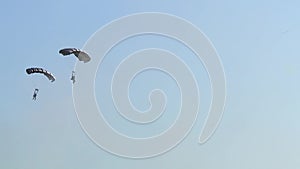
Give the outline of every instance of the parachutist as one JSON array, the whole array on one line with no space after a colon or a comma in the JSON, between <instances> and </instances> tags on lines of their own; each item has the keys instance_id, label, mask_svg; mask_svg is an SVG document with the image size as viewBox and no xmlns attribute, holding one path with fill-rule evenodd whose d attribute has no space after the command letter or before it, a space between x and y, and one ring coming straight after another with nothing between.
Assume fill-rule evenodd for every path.
<instances>
[{"instance_id":1,"label":"parachutist","mask_svg":"<svg viewBox=\"0 0 300 169\"><path fill-rule=\"evenodd\" d=\"M73 81L73 85L74 84L76 80L75 79L75 71L72 71L72 73L71 80Z\"/></svg>"},{"instance_id":2,"label":"parachutist","mask_svg":"<svg viewBox=\"0 0 300 169\"><path fill-rule=\"evenodd\" d=\"M36 100L37 95L39 91L40 90L36 88L34 91L32 100Z\"/></svg>"}]
</instances>

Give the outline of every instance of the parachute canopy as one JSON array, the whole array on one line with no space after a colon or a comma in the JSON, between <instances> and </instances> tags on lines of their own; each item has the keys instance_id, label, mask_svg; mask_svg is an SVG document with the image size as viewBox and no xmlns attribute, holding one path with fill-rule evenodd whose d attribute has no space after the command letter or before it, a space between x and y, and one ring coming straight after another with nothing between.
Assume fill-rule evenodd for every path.
<instances>
[{"instance_id":1,"label":"parachute canopy","mask_svg":"<svg viewBox=\"0 0 300 169\"><path fill-rule=\"evenodd\" d=\"M27 74L39 73L44 75L52 82L56 81L55 80L55 76L54 78L53 74L42 68L27 68L26 71Z\"/></svg>"},{"instance_id":2,"label":"parachute canopy","mask_svg":"<svg viewBox=\"0 0 300 169\"><path fill-rule=\"evenodd\" d=\"M74 54L79 60L84 62L85 63L90 61L91 59L89 55L85 52L80 50L81 49L73 48L66 48L62 49L58 52L64 56Z\"/></svg>"}]
</instances>

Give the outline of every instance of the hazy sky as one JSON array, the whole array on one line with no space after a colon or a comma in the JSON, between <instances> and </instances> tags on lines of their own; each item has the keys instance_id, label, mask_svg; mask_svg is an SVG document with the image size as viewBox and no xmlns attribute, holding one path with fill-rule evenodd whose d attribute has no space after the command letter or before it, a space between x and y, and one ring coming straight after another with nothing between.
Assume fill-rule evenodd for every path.
<instances>
[{"instance_id":1,"label":"hazy sky","mask_svg":"<svg viewBox=\"0 0 300 169\"><path fill-rule=\"evenodd\" d=\"M182 1L159 0L145 1L123 0L101 1L85 1L77 2L68 0L56 1L12 1L1 2L1 50L2 60L0 68L1 80L0 133L0 168L45 169L64 169L68 168L77 169L86 168L90 169L103 168L117 169L121 168L136 169L141 168L188 169L266 169L299 168L300 140L300 107L299 103L300 69L300 54L299 50L300 38L300 3L296 1L273 1L269 0L244 2L236 0L224 1L204 1L200 0ZM139 12L163 12L178 16L189 21L199 28L211 40L218 52L223 63L227 81L227 100L224 115L219 127L211 139L201 146L197 142L199 133L205 119L211 97L209 79L201 62L189 51L178 43L166 38L154 36L135 37L124 42L112 50L104 61L96 80L96 96L100 106L103 102L103 110L111 109L111 99L105 89L114 67L120 60L136 50L148 47L166 48L179 55L190 67L197 78L200 88L201 99L199 116L191 132L184 141L171 151L158 157L141 160L128 159L115 156L101 149L92 142L80 127L73 104L70 75L77 60L73 57L62 58L57 51L63 47L82 47L92 34L107 23L120 17ZM133 103L142 110L147 109L146 93L154 86L162 88L173 98L169 101L166 114L157 125L147 126L132 126L123 121L116 113L105 112L105 117L113 124L114 128L130 135L145 136L158 133L172 123L176 116L173 112L178 108L177 89L172 79L164 74L155 71L136 78L132 86ZM57 79L53 84L41 76L27 76L25 69L31 66L45 67L55 75ZM37 86L40 90L37 101L31 100L33 90ZM146 91L139 91L143 86Z\"/></svg>"}]
</instances>

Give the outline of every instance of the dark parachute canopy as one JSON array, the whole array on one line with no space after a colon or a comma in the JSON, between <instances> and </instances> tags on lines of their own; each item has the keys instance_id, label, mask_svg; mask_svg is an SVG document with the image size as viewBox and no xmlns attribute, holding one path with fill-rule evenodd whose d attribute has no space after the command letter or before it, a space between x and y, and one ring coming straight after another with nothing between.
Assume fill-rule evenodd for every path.
<instances>
[{"instance_id":1,"label":"dark parachute canopy","mask_svg":"<svg viewBox=\"0 0 300 169\"><path fill-rule=\"evenodd\" d=\"M26 71L27 74L39 73L44 75L52 82L56 81L55 80L55 76L54 78L53 74L42 68L27 68Z\"/></svg>"},{"instance_id":2,"label":"dark parachute canopy","mask_svg":"<svg viewBox=\"0 0 300 169\"><path fill-rule=\"evenodd\" d=\"M81 49L73 48L66 48L62 49L58 52L64 56L74 54L79 60L84 62L85 63L90 61L91 59L89 55L85 52L80 50Z\"/></svg>"}]
</instances>

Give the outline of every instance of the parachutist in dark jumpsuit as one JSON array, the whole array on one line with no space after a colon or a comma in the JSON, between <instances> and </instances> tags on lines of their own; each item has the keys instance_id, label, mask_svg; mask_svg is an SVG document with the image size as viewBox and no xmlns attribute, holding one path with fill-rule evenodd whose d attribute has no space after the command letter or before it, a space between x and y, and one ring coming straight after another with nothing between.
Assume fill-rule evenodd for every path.
<instances>
[{"instance_id":1,"label":"parachutist in dark jumpsuit","mask_svg":"<svg viewBox=\"0 0 300 169\"><path fill-rule=\"evenodd\" d=\"M32 100L36 100L37 95L39 91L40 90L36 88L34 91Z\"/></svg>"},{"instance_id":2,"label":"parachutist in dark jumpsuit","mask_svg":"<svg viewBox=\"0 0 300 169\"><path fill-rule=\"evenodd\" d=\"M72 74L71 79L73 82L74 85L75 81L75 71L72 71Z\"/></svg>"}]
</instances>

